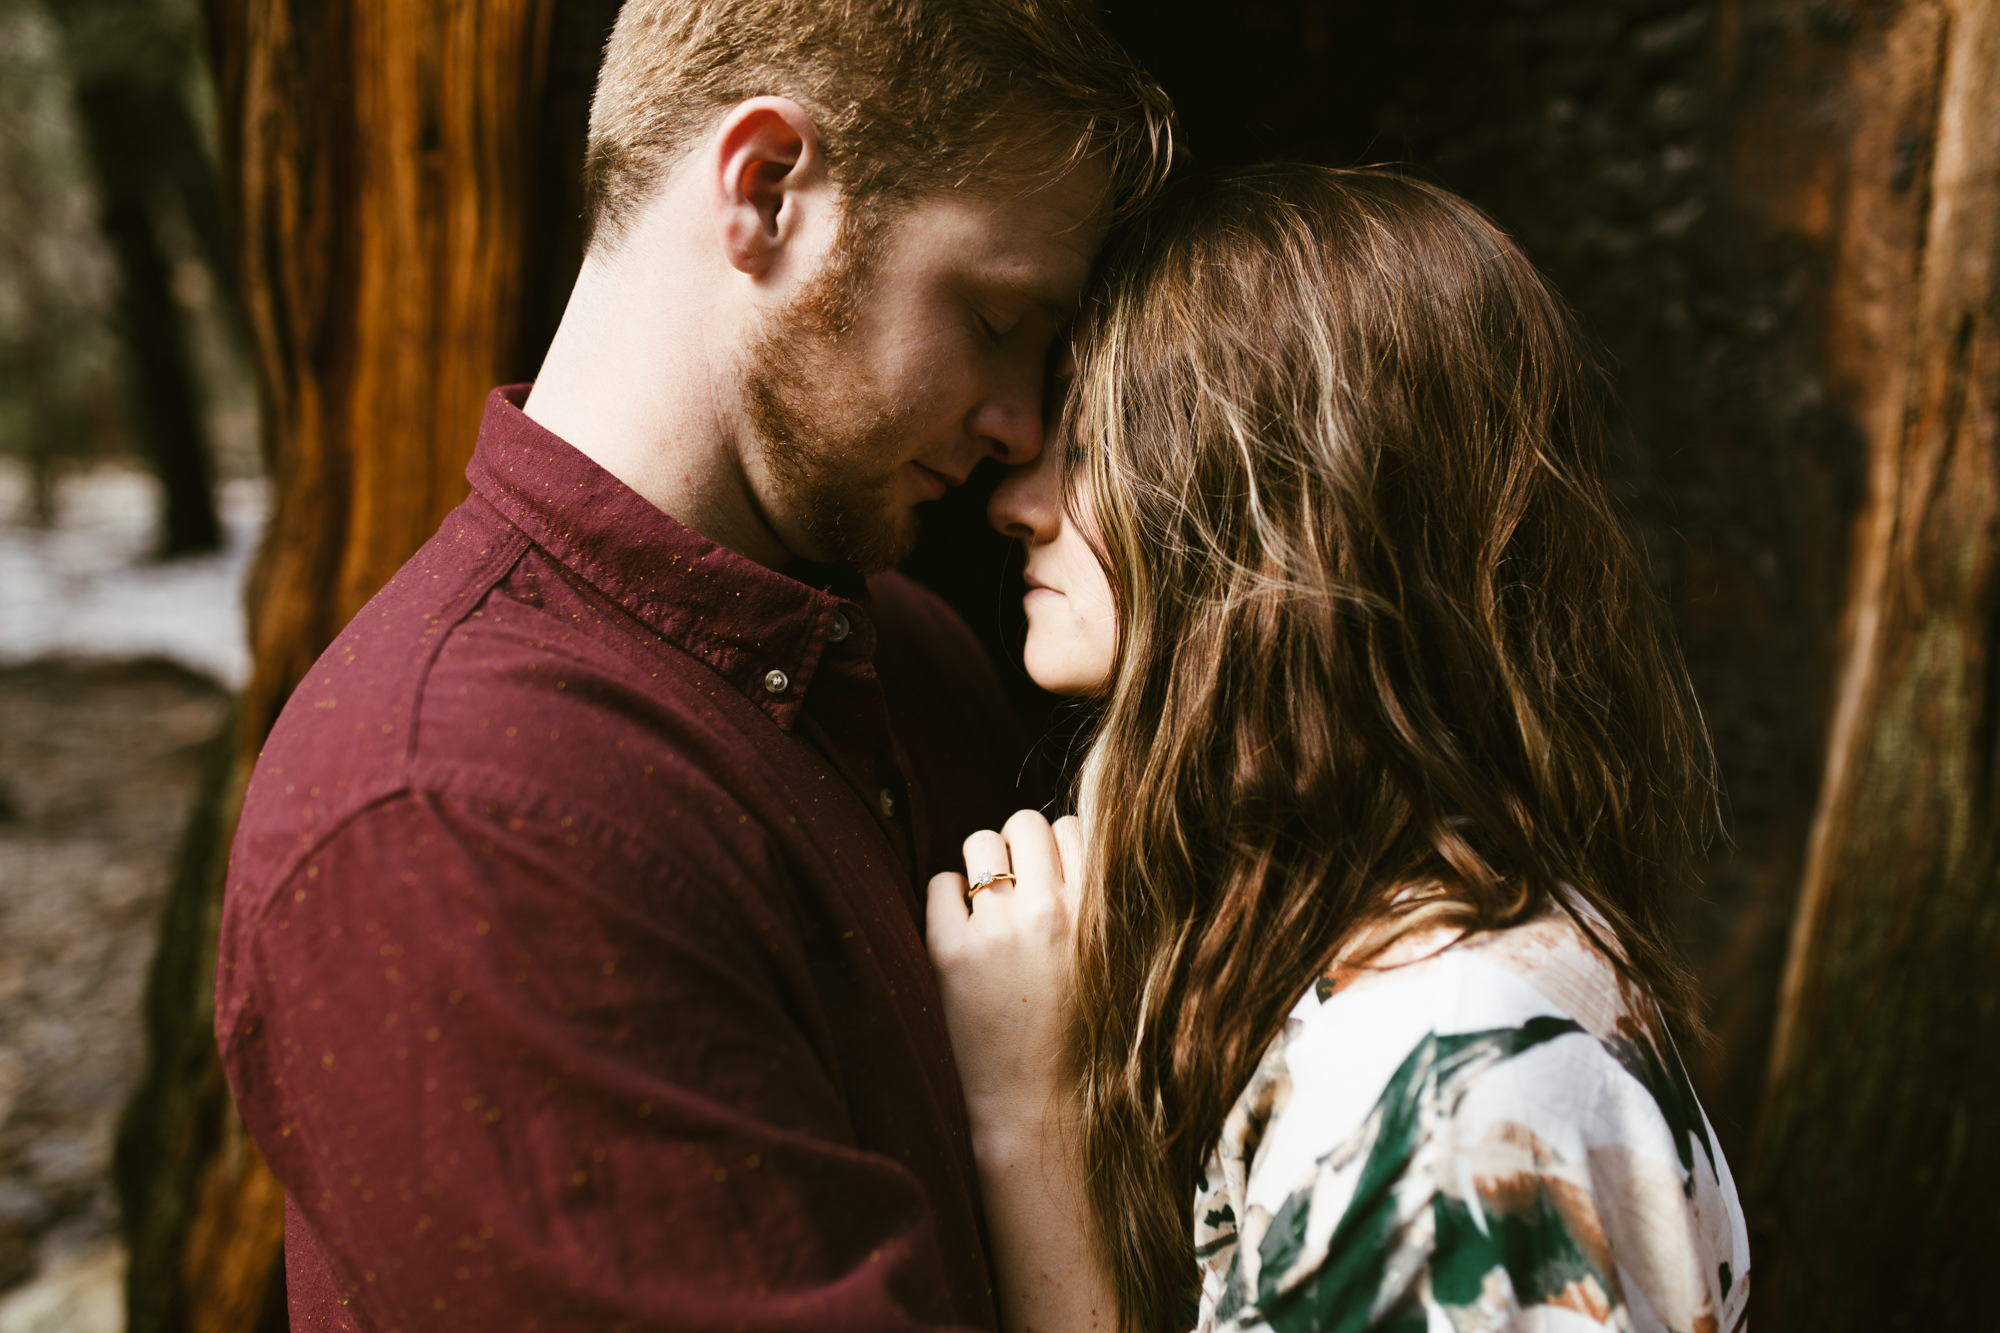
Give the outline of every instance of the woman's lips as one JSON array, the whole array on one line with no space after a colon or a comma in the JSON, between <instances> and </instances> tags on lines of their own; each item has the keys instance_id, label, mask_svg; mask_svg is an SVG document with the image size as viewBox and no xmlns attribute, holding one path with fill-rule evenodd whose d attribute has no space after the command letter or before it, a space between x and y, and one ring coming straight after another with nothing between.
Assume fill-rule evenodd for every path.
<instances>
[{"instance_id":1,"label":"woman's lips","mask_svg":"<svg viewBox=\"0 0 2000 1333\"><path fill-rule=\"evenodd\" d=\"M1030 573L1023 576L1026 584L1024 599L1033 599L1038 596L1060 596L1059 591L1050 587Z\"/></svg>"}]
</instances>

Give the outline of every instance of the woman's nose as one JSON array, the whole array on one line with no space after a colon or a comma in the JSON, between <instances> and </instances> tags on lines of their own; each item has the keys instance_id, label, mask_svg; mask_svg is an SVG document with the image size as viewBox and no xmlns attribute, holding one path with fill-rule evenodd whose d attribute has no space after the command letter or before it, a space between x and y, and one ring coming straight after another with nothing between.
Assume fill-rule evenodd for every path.
<instances>
[{"instance_id":1,"label":"woman's nose","mask_svg":"<svg viewBox=\"0 0 2000 1333\"><path fill-rule=\"evenodd\" d=\"M1059 470L1052 451L1043 451L1030 462L1010 469L1001 480L988 506L988 519L992 527L1003 535L1031 544L1052 540L1061 523L1061 508L1057 494Z\"/></svg>"}]
</instances>

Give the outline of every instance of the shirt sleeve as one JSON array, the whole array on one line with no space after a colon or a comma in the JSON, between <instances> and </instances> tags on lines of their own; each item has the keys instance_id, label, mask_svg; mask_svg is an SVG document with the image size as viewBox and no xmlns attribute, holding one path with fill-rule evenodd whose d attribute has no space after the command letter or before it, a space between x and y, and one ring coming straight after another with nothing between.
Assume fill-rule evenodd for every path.
<instances>
[{"instance_id":1,"label":"shirt sleeve","mask_svg":"<svg viewBox=\"0 0 2000 1333\"><path fill-rule=\"evenodd\" d=\"M1239 1138L1235 1162L1247 1164L1248 1186L1229 1192L1230 1142L1225 1142L1197 1210L1231 1204L1229 1226L1211 1226L1228 1262L1205 1273L1201 1329L1419 1333L1434 1328L1524 1330L1547 1328L1736 1328L1742 1319L1747 1264L1731 1245L1741 1226L1726 1168L1705 1137L1681 1154L1658 1088L1632 1073L1625 1058L1563 1015L1545 1014L1480 1030L1425 1034L1411 1047L1353 1130L1305 1159L1272 1147L1288 1119L1350 1124L1299 1083L1258 1128L1258 1143Z\"/></svg>"},{"instance_id":2,"label":"shirt sleeve","mask_svg":"<svg viewBox=\"0 0 2000 1333\"><path fill-rule=\"evenodd\" d=\"M912 1329L948 1326L953 1316L928 1202L915 1177L895 1160L859 1150L804 983L810 969L778 896L750 888L784 872L769 862L681 873L573 812L419 793L385 798L334 832L226 936L217 1025L239 1104L358 1329Z\"/></svg>"}]
</instances>

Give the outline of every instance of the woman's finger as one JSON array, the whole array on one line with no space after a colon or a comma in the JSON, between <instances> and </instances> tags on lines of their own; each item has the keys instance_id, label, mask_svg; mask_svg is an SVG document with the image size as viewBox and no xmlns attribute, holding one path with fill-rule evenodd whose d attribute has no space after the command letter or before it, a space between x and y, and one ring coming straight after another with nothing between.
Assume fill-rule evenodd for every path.
<instances>
[{"instance_id":1,"label":"woman's finger","mask_svg":"<svg viewBox=\"0 0 2000 1333\"><path fill-rule=\"evenodd\" d=\"M1056 844L1062 879L1062 896L1073 917L1080 906L1082 886L1086 870L1086 853L1082 825L1076 815L1067 815L1055 821L1051 830Z\"/></svg>"},{"instance_id":2,"label":"woman's finger","mask_svg":"<svg viewBox=\"0 0 2000 1333\"><path fill-rule=\"evenodd\" d=\"M968 884L964 876L951 871L934 875L928 886L926 917L928 946L934 955L941 947L949 948L964 931L969 913L966 897Z\"/></svg>"},{"instance_id":3,"label":"woman's finger","mask_svg":"<svg viewBox=\"0 0 2000 1333\"><path fill-rule=\"evenodd\" d=\"M1003 828L1014 872L1021 886L1034 888L1060 898L1062 894L1061 870L1055 841L1047 821L1039 812L1023 809L1012 816Z\"/></svg>"},{"instance_id":4,"label":"woman's finger","mask_svg":"<svg viewBox=\"0 0 2000 1333\"><path fill-rule=\"evenodd\" d=\"M1000 833L990 830L981 830L968 837L963 845L968 877L971 885L978 885L983 877L1011 874L1013 869L1009 845ZM1005 888L1011 881L998 880L979 893Z\"/></svg>"}]
</instances>

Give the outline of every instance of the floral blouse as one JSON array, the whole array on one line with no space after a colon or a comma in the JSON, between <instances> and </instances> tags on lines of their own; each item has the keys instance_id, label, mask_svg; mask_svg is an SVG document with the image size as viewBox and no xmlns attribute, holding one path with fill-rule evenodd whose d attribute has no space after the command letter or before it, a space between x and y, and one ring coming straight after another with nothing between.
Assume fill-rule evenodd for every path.
<instances>
[{"instance_id":1,"label":"floral blouse","mask_svg":"<svg viewBox=\"0 0 2000 1333\"><path fill-rule=\"evenodd\" d=\"M1394 1330L1398 1333L1468 1333L1472 1330L1671 1330L1675 1333L1741 1333L1747 1322L1749 1260L1745 1224L1729 1170L1675 1051L1638 1018L1652 1002L1623 982L1566 914L1556 909L1519 926L1454 943L1446 932L1410 937L1367 968L1335 968L1302 998L1230 1113L1196 1201L1195 1234L1203 1281L1198 1333Z\"/></svg>"}]
</instances>

